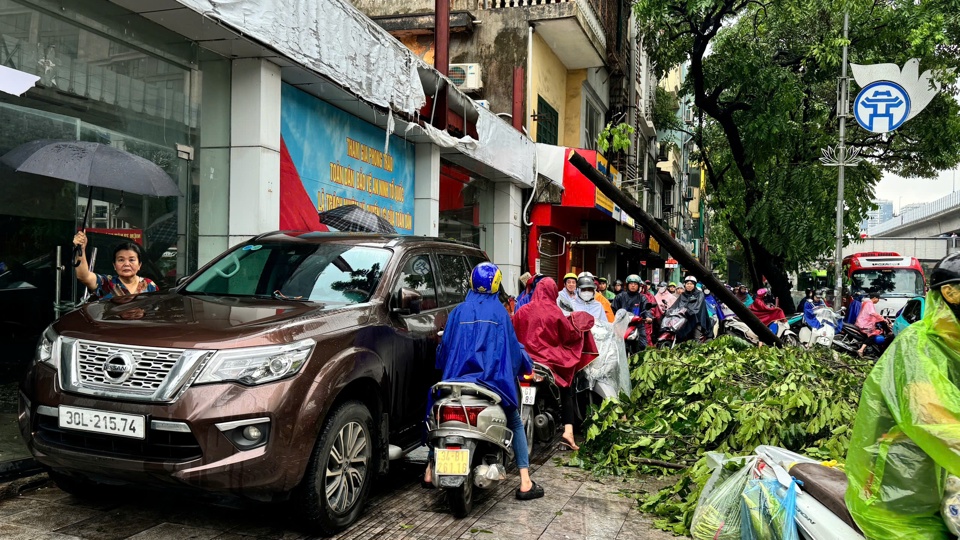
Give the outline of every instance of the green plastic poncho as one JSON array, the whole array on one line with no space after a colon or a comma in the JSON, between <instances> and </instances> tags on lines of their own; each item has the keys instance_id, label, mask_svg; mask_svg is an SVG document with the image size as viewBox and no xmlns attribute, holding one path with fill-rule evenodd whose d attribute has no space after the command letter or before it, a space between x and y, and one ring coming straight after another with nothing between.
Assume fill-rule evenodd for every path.
<instances>
[{"instance_id":1,"label":"green plastic poncho","mask_svg":"<svg viewBox=\"0 0 960 540\"><path fill-rule=\"evenodd\" d=\"M896 338L874 367L864 385L847 457L848 488L844 497L853 517L868 539L899 540L927 540L951 538L939 514L946 474L960 475L960 324L939 291L929 291L926 301L926 312L922 320L910 326Z\"/></svg>"}]
</instances>

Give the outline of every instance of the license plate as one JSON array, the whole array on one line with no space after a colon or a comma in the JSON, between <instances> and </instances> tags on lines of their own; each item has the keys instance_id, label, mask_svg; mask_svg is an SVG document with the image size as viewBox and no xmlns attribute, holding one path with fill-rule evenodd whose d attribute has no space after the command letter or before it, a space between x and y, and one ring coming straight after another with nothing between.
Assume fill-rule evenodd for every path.
<instances>
[{"instance_id":1,"label":"license plate","mask_svg":"<svg viewBox=\"0 0 960 540\"><path fill-rule=\"evenodd\" d=\"M141 415L130 415L90 409L59 406L59 426L64 429L101 433L139 439L145 439L145 417Z\"/></svg>"},{"instance_id":2,"label":"license plate","mask_svg":"<svg viewBox=\"0 0 960 540\"><path fill-rule=\"evenodd\" d=\"M528 386L524 387L521 387L522 393L522 405L534 405L536 398L536 387Z\"/></svg>"},{"instance_id":3,"label":"license plate","mask_svg":"<svg viewBox=\"0 0 960 540\"><path fill-rule=\"evenodd\" d=\"M469 471L469 449L463 449L451 450L443 449L436 449L436 471L438 475L453 475L466 476Z\"/></svg>"}]
</instances>

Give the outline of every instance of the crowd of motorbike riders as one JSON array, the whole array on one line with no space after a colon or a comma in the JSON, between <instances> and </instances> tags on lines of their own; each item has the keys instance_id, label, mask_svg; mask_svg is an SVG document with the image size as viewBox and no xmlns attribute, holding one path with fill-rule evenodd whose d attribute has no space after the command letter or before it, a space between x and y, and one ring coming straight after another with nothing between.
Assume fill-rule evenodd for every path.
<instances>
[{"instance_id":1,"label":"crowd of motorbike riders","mask_svg":"<svg viewBox=\"0 0 960 540\"><path fill-rule=\"evenodd\" d=\"M846 506L866 539L945 539L958 532L960 509L960 453L960 379L960 253L941 259L931 273L924 317L901 332L877 361L865 382L847 456ZM571 389L574 378L599 362L606 338L590 330L596 326L608 328L629 320L638 348L651 344L647 336L658 335L656 342L677 328L699 339L708 339L725 311L693 277L686 277L681 288L662 282L656 291L634 274L608 291L603 280L586 273L565 276L561 287L550 276L525 276L524 290L512 315L497 299L502 274L493 263L482 263L473 270L468 298L451 313L438 354L437 367L443 371L443 379L477 383L499 394L513 438L511 442L522 480L515 497L524 501L544 496L543 488L530 478L527 441L519 414L518 379L533 373L535 363L552 371L563 396L563 440L572 450L577 448L572 432ZM858 304L851 303L846 318L870 337L883 337L889 330L873 308L879 297L870 294ZM734 292L763 322L785 322L785 317L763 288L754 296L738 285ZM810 290L800 304L805 319L828 307L819 293ZM432 459L421 484L433 489ZM611 341L624 347L624 337L616 334ZM671 318L678 315L685 321L674 323Z\"/></svg>"}]
</instances>

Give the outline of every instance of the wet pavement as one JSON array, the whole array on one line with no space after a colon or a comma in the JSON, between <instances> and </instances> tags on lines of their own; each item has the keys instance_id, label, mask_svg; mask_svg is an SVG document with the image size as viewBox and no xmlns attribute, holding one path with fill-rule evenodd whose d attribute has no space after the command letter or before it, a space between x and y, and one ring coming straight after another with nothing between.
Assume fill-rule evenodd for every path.
<instances>
[{"instance_id":1,"label":"wet pavement","mask_svg":"<svg viewBox=\"0 0 960 540\"><path fill-rule=\"evenodd\" d=\"M542 539L667 540L675 536L652 528L650 517L639 513L634 499L622 494L658 488L663 482L608 477L596 478L584 471L561 465L568 453L555 445L537 448L532 457L531 473L534 480L544 486L546 497L532 501L517 501L513 493L520 481L515 468L509 472L509 480L493 490L481 492L472 512L465 519L452 518L442 492L419 487L426 452L420 452L392 465L390 475L379 479L362 517L354 526L334 538L343 539L470 539L485 540ZM87 499L72 496L49 484L0 502L0 538L13 540L54 539L118 540L187 539L245 540L260 539L290 540L310 538L289 516L282 504L267 505L228 500L191 499L178 495L124 491Z\"/></svg>"}]
</instances>

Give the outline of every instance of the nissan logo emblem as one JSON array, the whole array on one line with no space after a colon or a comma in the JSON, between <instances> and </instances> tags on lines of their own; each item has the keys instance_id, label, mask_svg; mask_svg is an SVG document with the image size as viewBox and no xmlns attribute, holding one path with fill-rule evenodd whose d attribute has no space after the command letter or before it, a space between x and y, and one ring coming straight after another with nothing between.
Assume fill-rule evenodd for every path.
<instances>
[{"instance_id":1,"label":"nissan logo emblem","mask_svg":"<svg viewBox=\"0 0 960 540\"><path fill-rule=\"evenodd\" d=\"M124 382L132 376L136 365L132 355L128 352L121 351L112 355L103 363L102 368L104 375L104 380L110 383L119 384Z\"/></svg>"}]
</instances>

